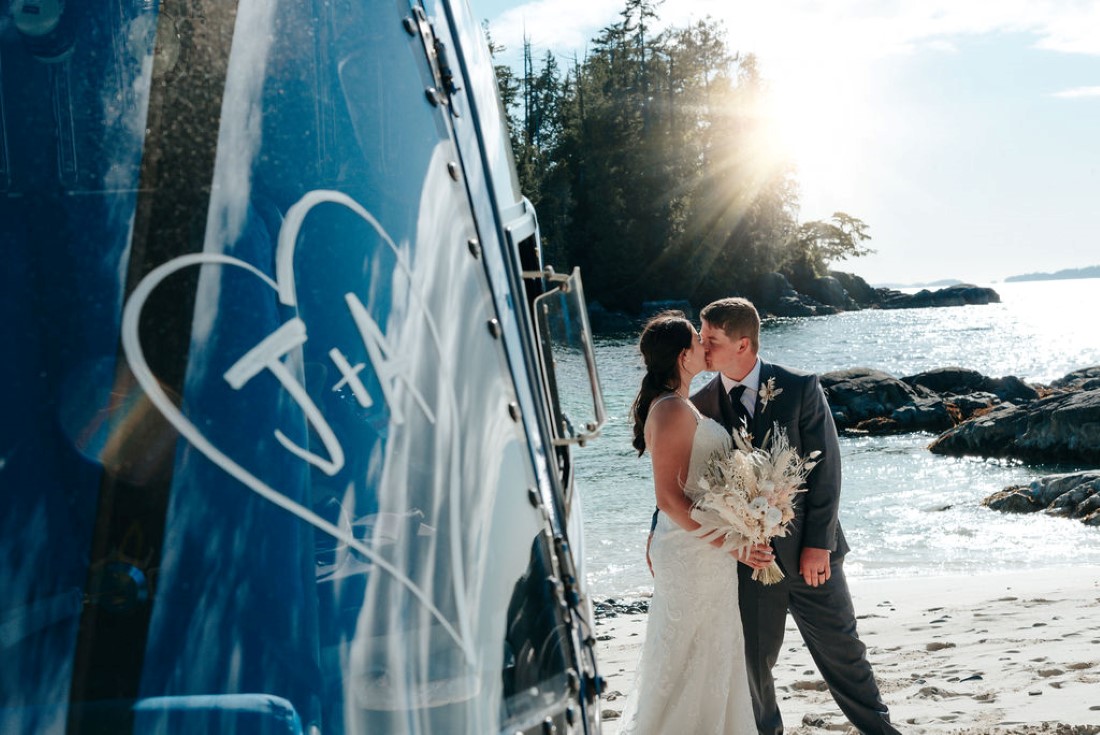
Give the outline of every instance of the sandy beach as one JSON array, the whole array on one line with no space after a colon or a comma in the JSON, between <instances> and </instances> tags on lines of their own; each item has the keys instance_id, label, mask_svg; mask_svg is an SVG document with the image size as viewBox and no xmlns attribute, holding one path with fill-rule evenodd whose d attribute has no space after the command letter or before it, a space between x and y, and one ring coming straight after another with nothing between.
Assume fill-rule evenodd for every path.
<instances>
[{"instance_id":1,"label":"sandy beach","mask_svg":"<svg viewBox=\"0 0 1100 735\"><path fill-rule=\"evenodd\" d=\"M1058 735L1093 735L1100 732L1100 568L1068 567L1043 570L970 576L850 580L860 631L895 726L905 734L961 734L1054 733ZM775 673L786 730L793 735L854 732L832 700L793 623L788 619L786 639ZM598 661L609 686L603 707L605 733L618 733L618 718L630 689L645 630L645 614L623 614L597 621Z\"/></svg>"}]
</instances>

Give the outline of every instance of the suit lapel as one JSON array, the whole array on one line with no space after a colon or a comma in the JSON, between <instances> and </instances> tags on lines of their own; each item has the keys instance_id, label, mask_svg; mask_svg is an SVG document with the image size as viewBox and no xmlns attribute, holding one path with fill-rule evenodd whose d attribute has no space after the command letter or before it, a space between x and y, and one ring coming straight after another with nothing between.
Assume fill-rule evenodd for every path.
<instances>
[{"instance_id":1,"label":"suit lapel","mask_svg":"<svg viewBox=\"0 0 1100 735\"><path fill-rule=\"evenodd\" d=\"M771 364L761 360L760 380L756 396L756 400L753 413L753 418L751 426L754 446L761 447L771 425L771 403L766 404L760 399L766 382L775 375Z\"/></svg>"},{"instance_id":2,"label":"suit lapel","mask_svg":"<svg viewBox=\"0 0 1100 735\"><path fill-rule=\"evenodd\" d=\"M734 413L728 397L723 389L720 375L716 375L713 379L697 392L692 399L702 414L720 423L729 431L733 424L735 419Z\"/></svg>"}]
</instances>

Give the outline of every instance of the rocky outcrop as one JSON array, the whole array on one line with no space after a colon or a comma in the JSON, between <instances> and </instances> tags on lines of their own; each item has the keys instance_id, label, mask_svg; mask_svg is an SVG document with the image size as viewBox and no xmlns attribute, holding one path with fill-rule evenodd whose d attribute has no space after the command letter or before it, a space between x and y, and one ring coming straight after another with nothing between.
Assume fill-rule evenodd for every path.
<instances>
[{"instance_id":1,"label":"rocky outcrop","mask_svg":"<svg viewBox=\"0 0 1100 735\"><path fill-rule=\"evenodd\" d=\"M860 306L847 291L838 278L831 276L823 276L815 279L807 285L806 292L820 303L842 310L859 310Z\"/></svg>"},{"instance_id":2,"label":"rocky outcrop","mask_svg":"<svg viewBox=\"0 0 1100 735\"><path fill-rule=\"evenodd\" d=\"M999 295L994 289L968 284L960 284L932 291L924 289L914 294L908 294L889 289L876 289L879 297L877 305L881 308L890 309L937 307L972 305L984 305L1001 302Z\"/></svg>"},{"instance_id":3,"label":"rocky outcrop","mask_svg":"<svg viewBox=\"0 0 1100 735\"><path fill-rule=\"evenodd\" d=\"M801 293L793 287L784 275L772 272L764 275L757 284L753 300L754 304L762 313L770 316L783 317L821 316L835 314L840 310L837 306L823 303L811 294ZM858 305L849 301L851 306L858 309Z\"/></svg>"},{"instance_id":4,"label":"rocky outcrop","mask_svg":"<svg viewBox=\"0 0 1100 735\"><path fill-rule=\"evenodd\" d=\"M1007 457L1032 462L1070 462L1100 467L1100 389L1087 390L1058 391L1039 399L1022 404L1004 403L979 416L950 429L935 440L929 448L935 453L958 456Z\"/></svg>"},{"instance_id":5,"label":"rocky outcrop","mask_svg":"<svg viewBox=\"0 0 1100 735\"><path fill-rule=\"evenodd\" d=\"M992 378L965 368L945 367L898 379L880 370L858 368L822 374L821 382L839 430L849 433L883 434L918 431L943 432L930 447L933 453L1019 459L1031 462L1068 462L1100 465L1100 373L1100 368L1081 369L1048 386L1033 386L1014 376Z\"/></svg>"},{"instance_id":6,"label":"rocky outcrop","mask_svg":"<svg viewBox=\"0 0 1100 735\"><path fill-rule=\"evenodd\" d=\"M834 419L839 429L851 433L882 434L921 431L942 432L1005 401L1025 401L1039 396L1035 389L1013 376L1002 378L990 378L975 371L958 368L943 368L899 379L884 372L867 368L858 368L822 374L821 380L831 407Z\"/></svg>"},{"instance_id":7,"label":"rocky outcrop","mask_svg":"<svg viewBox=\"0 0 1100 735\"><path fill-rule=\"evenodd\" d=\"M1051 475L1039 478L1025 486L1010 486L985 498L981 504L995 510L1013 513L1029 513L1042 511L1048 514L1076 518L1090 526L1100 526L1100 472L1091 471L1068 474Z\"/></svg>"},{"instance_id":8,"label":"rocky outcrop","mask_svg":"<svg viewBox=\"0 0 1100 735\"><path fill-rule=\"evenodd\" d=\"M901 378L904 382L916 388L923 387L937 394L954 397L963 397L977 395L992 395L1001 401L1022 402L1034 400L1040 397L1040 391L1015 376L996 378L987 377L976 371L959 367L944 367Z\"/></svg>"},{"instance_id":9,"label":"rocky outcrop","mask_svg":"<svg viewBox=\"0 0 1100 735\"><path fill-rule=\"evenodd\" d=\"M823 374L820 379L830 405L834 420L840 430L852 429L872 420L861 430L877 433L891 433L902 430L886 420L893 420L894 411L904 407L915 405L920 397L910 386L885 372L868 368L855 368Z\"/></svg>"},{"instance_id":10,"label":"rocky outcrop","mask_svg":"<svg viewBox=\"0 0 1100 735\"><path fill-rule=\"evenodd\" d=\"M829 275L839 282L848 295L861 307L867 307L875 305L878 299L878 291L867 283L864 279L856 275L839 271L830 271Z\"/></svg>"},{"instance_id":11,"label":"rocky outcrop","mask_svg":"<svg viewBox=\"0 0 1100 735\"><path fill-rule=\"evenodd\" d=\"M874 308L906 308L952 306L995 303L1000 301L999 295L992 289L965 284L951 286L934 291L923 290L915 294L907 294L892 289L871 287L862 277L839 271L831 271L826 276L814 277L810 273L796 280L797 288L782 274L775 272L764 274L749 288L749 296L763 317L802 317L834 315L840 312ZM653 303L687 304L686 300L664 302L644 302L639 310L636 302L628 312L604 309L598 302L589 303L589 319L594 332L613 333L638 329ZM692 309L682 309L690 314Z\"/></svg>"},{"instance_id":12,"label":"rocky outcrop","mask_svg":"<svg viewBox=\"0 0 1100 735\"><path fill-rule=\"evenodd\" d=\"M1055 381L1051 385L1051 389L1064 390L1093 390L1100 389L1100 366L1085 368L1074 371Z\"/></svg>"},{"instance_id":13,"label":"rocky outcrop","mask_svg":"<svg viewBox=\"0 0 1100 735\"><path fill-rule=\"evenodd\" d=\"M885 308L889 309L958 306L964 305L998 303L1001 297L992 289L968 284L955 285L932 291L926 289L912 295L887 288L873 288L863 278L839 271L831 271L827 276L801 279L796 287L781 273L769 273L762 276L754 288L753 301L763 314L782 317L817 316L867 308Z\"/></svg>"}]
</instances>

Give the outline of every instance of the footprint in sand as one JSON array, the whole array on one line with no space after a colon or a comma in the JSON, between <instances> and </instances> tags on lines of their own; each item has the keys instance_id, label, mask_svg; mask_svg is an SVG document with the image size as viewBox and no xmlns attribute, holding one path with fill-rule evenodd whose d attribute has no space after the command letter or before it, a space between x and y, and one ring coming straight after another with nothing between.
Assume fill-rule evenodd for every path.
<instances>
[{"instance_id":1,"label":"footprint in sand","mask_svg":"<svg viewBox=\"0 0 1100 735\"><path fill-rule=\"evenodd\" d=\"M827 691L827 686L823 680L805 680L796 682L790 685L791 688L800 691Z\"/></svg>"},{"instance_id":2,"label":"footprint in sand","mask_svg":"<svg viewBox=\"0 0 1100 735\"><path fill-rule=\"evenodd\" d=\"M1077 671L1085 669L1092 668L1094 664L1090 662L1079 662L1077 663L1070 664L1066 667L1071 670Z\"/></svg>"},{"instance_id":3,"label":"footprint in sand","mask_svg":"<svg viewBox=\"0 0 1100 735\"><path fill-rule=\"evenodd\" d=\"M950 648L955 648L956 644L952 642L936 641L928 643L925 647L926 650L932 652Z\"/></svg>"},{"instance_id":4,"label":"footprint in sand","mask_svg":"<svg viewBox=\"0 0 1100 735\"><path fill-rule=\"evenodd\" d=\"M1049 677L1061 675L1065 673L1065 671L1061 669L1057 668L1048 668L1046 669L1039 669L1037 673L1040 677L1049 678Z\"/></svg>"},{"instance_id":5,"label":"footprint in sand","mask_svg":"<svg viewBox=\"0 0 1100 735\"><path fill-rule=\"evenodd\" d=\"M928 686L921 688L918 692L918 696L938 699L948 697L957 697L962 695L934 686Z\"/></svg>"}]
</instances>

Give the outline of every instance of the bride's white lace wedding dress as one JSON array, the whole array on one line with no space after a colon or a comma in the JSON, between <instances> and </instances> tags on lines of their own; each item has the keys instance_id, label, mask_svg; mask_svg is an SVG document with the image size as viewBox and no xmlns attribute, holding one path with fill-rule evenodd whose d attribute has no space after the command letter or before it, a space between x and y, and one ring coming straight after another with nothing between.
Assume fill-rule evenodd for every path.
<instances>
[{"instance_id":1,"label":"bride's white lace wedding dress","mask_svg":"<svg viewBox=\"0 0 1100 735\"><path fill-rule=\"evenodd\" d=\"M623 713L622 735L691 733L695 734L756 735L746 669L743 634L738 605L737 560L691 535L661 512L654 533L650 553L654 574L654 592L650 605L645 640L633 687ZM699 414L692 405L698 422L694 438L685 493L692 501L699 496L698 478L715 451L729 451L730 436L720 424Z\"/></svg>"}]
</instances>

